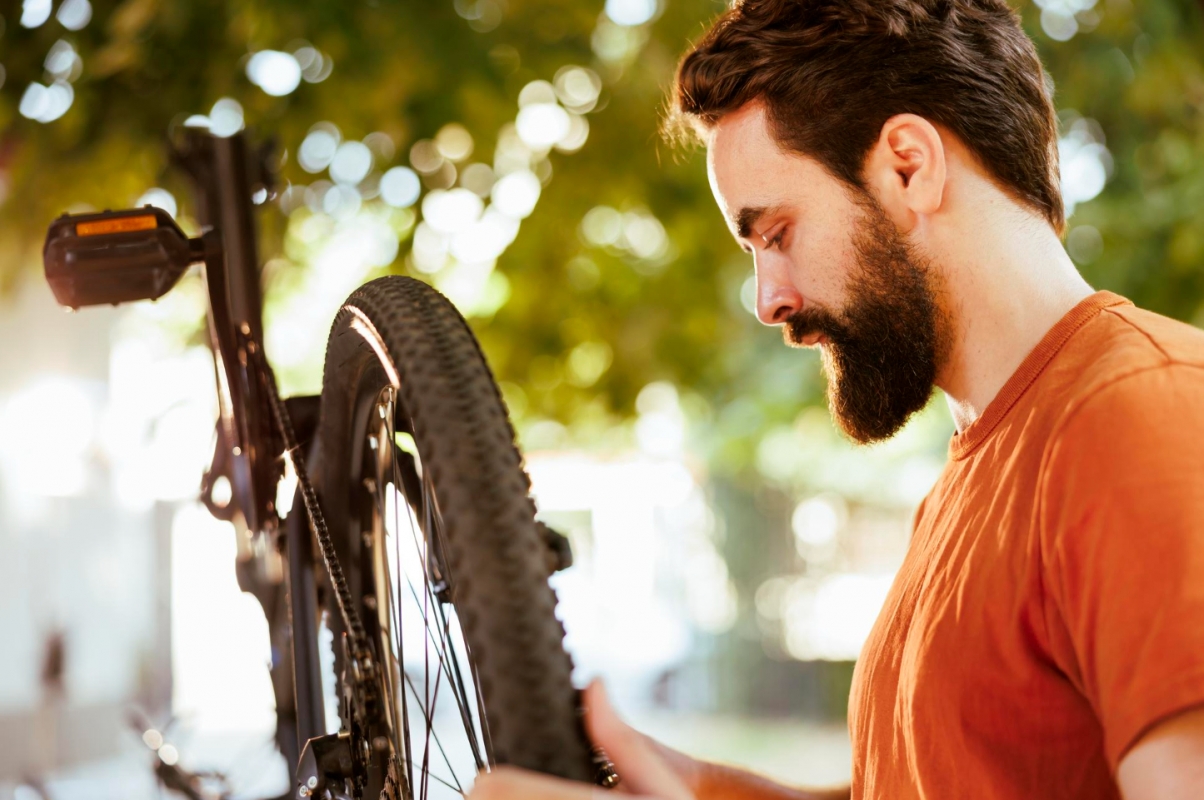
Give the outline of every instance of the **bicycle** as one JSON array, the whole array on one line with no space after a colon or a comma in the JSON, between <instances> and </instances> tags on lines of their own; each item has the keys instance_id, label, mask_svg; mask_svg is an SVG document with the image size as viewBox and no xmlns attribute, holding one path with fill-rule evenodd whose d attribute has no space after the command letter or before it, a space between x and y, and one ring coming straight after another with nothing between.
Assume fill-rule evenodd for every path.
<instances>
[{"instance_id":1,"label":"bicycle","mask_svg":"<svg viewBox=\"0 0 1204 800\"><path fill-rule=\"evenodd\" d=\"M213 515L248 533L255 545L237 567L240 586L260 599L280 659L271 669L277 704L277 745L293 770L290 798L413 800L448 792L464 794L470 776L457 774L453 759L474 772L507 763L574 780L613 785L618 778L586 739L548 575L572 562L566 539L540 523L502 398L471 329L449 301L423 282L400 276L381 277L355 290L337 313L328 341L321 395L281 399L264 351L253 199L273 196L270 147L252 148L243 134L225 138L187 127L171 142L172 163L187 175L194 192L201 236L189 239L168 213L155 207L63 216L51 223L43 253L46 276L59 303L72 308L159 298L193 265L201 265L208 294L209 341L214 355L219 404L215 450L201 484L201 500ZM318 629L323 614L335 636L340 730L326 731ZM288 457L299 480L293 510L282 519L273 503ZM449 716L463 736L445 743L436 730ZM283 564L283 580L272 579L271 559Z\"/></svg>"}]
</instances>

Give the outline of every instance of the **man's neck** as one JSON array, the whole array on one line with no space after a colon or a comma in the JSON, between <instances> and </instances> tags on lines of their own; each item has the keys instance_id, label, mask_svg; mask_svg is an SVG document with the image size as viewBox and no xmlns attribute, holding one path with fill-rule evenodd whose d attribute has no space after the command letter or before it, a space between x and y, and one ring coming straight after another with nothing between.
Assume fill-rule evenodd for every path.
<instances>
[{"instance_id":1,"label":"man's neck","mask_svg":"<svg viewBox=\"0 0 1204 800\"><path fill-rule=\"evenodd\" d=\"M944 299L950 325L950 345L937 384L944 391L958 432L977 420L1029 354L1054 325L1093 290L1079 274L1051 227L1007 214L977 229L972 241L961 241L944 254Z\"/></svg>"}]
</instances>

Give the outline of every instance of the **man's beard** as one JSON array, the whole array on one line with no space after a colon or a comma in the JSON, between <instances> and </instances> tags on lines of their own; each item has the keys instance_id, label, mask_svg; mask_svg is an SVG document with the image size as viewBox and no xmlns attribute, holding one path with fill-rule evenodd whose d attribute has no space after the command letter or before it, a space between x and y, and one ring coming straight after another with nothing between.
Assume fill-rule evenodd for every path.
<instances>
[{"instance_id":1,"label":"man's beard","mask_svg":"<svg viewBox=\"0 0 1204 800\"><path fill-rule=\"evenodd\" d=\"M819 333L828 341L822 348L830 410L842 430L859 444L885 440L900 430L913 413L922 409L930 397L946 350L948 325L937 296L936 276L930 263L916 252L873 198L866 196L860 203L865 215L857 223L853 241L858 267L850 281L850 300L838 315L819 307L807 307L789 317L783 330L787 343L798 347L805 336Z\"/></svg>"}]
</instances>

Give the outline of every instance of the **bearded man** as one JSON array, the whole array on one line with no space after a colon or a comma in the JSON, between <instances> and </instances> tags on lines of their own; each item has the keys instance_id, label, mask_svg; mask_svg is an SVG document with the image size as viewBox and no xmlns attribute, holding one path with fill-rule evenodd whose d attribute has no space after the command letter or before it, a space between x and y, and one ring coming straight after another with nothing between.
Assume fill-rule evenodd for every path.
<instances>
[{"instance_id":1,"label":"bearded man","mask_svg":"<svg viewBox=\"0 0 1204 800\"><path fill-rule=\"evenodd\" d=\"M743 0L723 15L679 65L673 113L705 142L711 188L735 238L755 259L758 318L783 329L788 344L822 349L833 418L854 441L871 442L891 436L941 388L957 425L945 470L916 514L910 548L856 667L849 711L854 768L851 787L828 795L784 787L734 769L697 762L645 739L616 718L596 685L587 694L589 728L633 793L655 798L809 798L1040 800L1060 798L1204 798L1204 333L1087 285L1063 249L1055 113L1036 51L1005 0ZM592 790L504 768L479 780L475 800L597 798Z\"/></svg>"}]
</instances>

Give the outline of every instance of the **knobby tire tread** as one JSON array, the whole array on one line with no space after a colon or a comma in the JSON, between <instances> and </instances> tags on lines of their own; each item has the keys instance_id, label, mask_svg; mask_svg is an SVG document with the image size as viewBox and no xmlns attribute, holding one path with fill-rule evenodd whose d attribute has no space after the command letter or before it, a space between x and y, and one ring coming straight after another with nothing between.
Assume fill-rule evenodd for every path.
<instances>
[{"instance_id":1,"label":"knobby tire tread","mask_svg":"<svg viewBox=\"0 0 1204 800\"><path fill-rule=\"evenodd\" d=\"M355 574L360 546L339 522L355 512L360 489L346 484L353 412L367 372L380 369L379 358L353 325L370 321L400 377L399 400L413 421L413 433L425 470L429 471L444 525L457 613L479 674L496 761L575 780L591 781L589 746L584 740L571 681L571 662L563 647L563 628L555 615L556 598L548 583L547 549L536 528L530 486L503 401L477 341L462 316L448 300L426 284L410 278L393 276L370 281L352 294L337 314L328 343L319 426L320 458L316 471L340 559ZM350 575L352 592L359 592L360 575Z\"/></svg>"}]
</instances>

